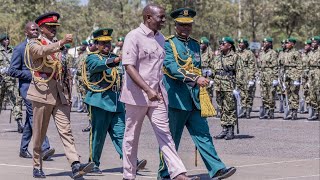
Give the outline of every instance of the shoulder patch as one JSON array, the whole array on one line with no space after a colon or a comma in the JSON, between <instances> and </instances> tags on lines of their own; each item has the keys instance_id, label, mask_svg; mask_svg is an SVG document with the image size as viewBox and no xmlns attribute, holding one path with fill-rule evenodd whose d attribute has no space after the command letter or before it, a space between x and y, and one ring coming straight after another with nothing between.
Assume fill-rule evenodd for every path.
<instances>
[{"instance_id":1,"label":"shoulder patch","mask_svg":"<svg viewBox=\"0 0 320 180\"><path fill-rule=\"evenodd\" d=\"M165 39L167 42L170 38L171 40L174 36L175 38L175 35L171 35L169 37L168 35Z\"/></svg>"}]
</instances>

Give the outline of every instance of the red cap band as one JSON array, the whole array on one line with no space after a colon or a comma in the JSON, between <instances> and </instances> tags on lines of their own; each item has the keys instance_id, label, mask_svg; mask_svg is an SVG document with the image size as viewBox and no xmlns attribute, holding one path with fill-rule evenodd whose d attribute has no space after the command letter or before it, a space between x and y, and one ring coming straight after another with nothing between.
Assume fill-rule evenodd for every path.
<instances>
[{"instance_id":1,"label":"red cap band","mask_svg":"<svg viewBox=\"0 0 320 180\"><path fill-rule=\"evenodd\" d=\"M38 22L38 26L41 26L42 24L49 23L57 23L58 21L58 20L57 16L50 16L52 17L47 17L43 19Z\"/></svg>"}]
</instances>

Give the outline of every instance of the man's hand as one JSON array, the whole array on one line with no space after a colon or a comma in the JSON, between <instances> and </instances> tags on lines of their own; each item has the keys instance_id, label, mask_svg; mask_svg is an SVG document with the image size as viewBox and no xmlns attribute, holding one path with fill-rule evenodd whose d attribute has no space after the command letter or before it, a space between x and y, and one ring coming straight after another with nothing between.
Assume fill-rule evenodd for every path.
<instances>
[{"instance_id":1,"label":"man's hand","mask_svg":"<svg viewBox=\"0 0 320 180\"><path fill-rule=\"evenodd\" d=\"M154 90L150 88L148 91L146 91L148 98L150 101L157 101L162 100L162 96Z\"/></svg>"},{"instance_id":2,"label":"man's hand","mask_svg":"<svg viewBox=\"0 0 320 180\"><path fill-rule=\"evenodd\" d=\"M66 44L74 42L73 41L73 35L71 34L66 34L62 40L60 42L61 47L62 46Z\"/></svg>"},{"instance_id":3,"label":"man's hand","mask_svg":"<svg viewBox=\"0 0 320 180\"><path fill-rule=\"evenodd\" d=\"M116 57L113 62L116 63L120 63L118 62L122 61L122 57L120 56L118 57Z\"/></svg>"},{"instance_id":4,"label":"man's hand","mask_svg":"<svg viewBox=\"0 0 320 180\"><path fill-rule=\"evenodd\" d=\"M197 79L197 83L200 87L204 87L208 85L210 81L204 77L200 76L202 77L200 77Z\"/></svg>"}]
</instances>

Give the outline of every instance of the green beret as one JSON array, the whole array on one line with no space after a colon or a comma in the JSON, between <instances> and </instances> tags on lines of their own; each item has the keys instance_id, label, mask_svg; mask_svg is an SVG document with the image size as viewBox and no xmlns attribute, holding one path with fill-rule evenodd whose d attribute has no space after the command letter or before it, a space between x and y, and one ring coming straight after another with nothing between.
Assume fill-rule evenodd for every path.
<instances>
[{"instance_id":1,"label":"green beret","mask_svg":"<svg viewBox=\"0 0 320 180\"><path fill-rule=\"evenodd\" d=\"M109 28L101 28L97 30L92 33L93 39L99 41L111 41L112 39L111 35L113 31L113 29Z\"/></svg>"},{"instance_id":2,"label":"green beret","mask_svg":"<svg viewBox=\"0 0 320 180\"><path fill-rule=\"evenodd\" d=\"M122 37L118 37L118 41L121 42L119 41L124 42L124 39L126 38Z\"/></svg>"},{"instance_id":3,"label":"green beret","mask_svg":"<svg viewBox=\"0 0 320 180\"><path fill-rule=\"evenodd\" d=\"M223 42L226 42L233 45L234 43L234 41L231 37L227 36L228 37L224 37L220 40Z\"/></svg>"},{"instance_id":4,"label":"green beret","mask_svg":"<svg viewBox=\"0 0 320 180\"><path fill-rule=\"evenodd\" d=\"M209 43L210 43L208 38L206 37L201 37L200 42L200 44L205 44L209 45Z\"/></svg>"},{"instance_id":5,"label":"green beret","mask_svg":"<svg viewBox=\"0 0 320 180\"><path fill-rule=\"evenodd\" d=\"M238 38L238 43L243 43L247 45L249 44L247 39L245 38L240 38L239 40Z\"/></svg>"},{"instance_id":6,"label":"green beret","mask_svg":"<svg viewBox=\"0 0 320 180\"><path fill-rule=\"evenodd\" d=\"M273 41L274 40L270 37L267 37L263 39L263 42L268 42L272 43Z\"/></svg>"},{"instance_id":7,"label":"green beret","mask_svg":"<svg viewBox=\"0 0 320 180\"><path fill-rule=\"evenodd\" d=\"M9 39L10 38L8 34L4 33L2 34L0 34L0 41L4 40L5 39Z\"/></svg>"},{"instance_id":8,"label":"green beret","mask_svg":"<svg viewBox=\"0 0 320 180\"><path fill-rule=\"evenodd\" d=\"M70 47L71 49L71 45L69 44L65 44L65 46L64 44L65 48L69 49Z\"/></svg>"},{"instance_id":9,"label":"green beret","mask_svg":"<svg viewBox=\"0 0 320 180\"><path fill-rule=\"evenodd\" d=\"M83 45L88 46L88 42L85 40L84 39L81 43L81 45Z\"/></svg>"},{"instance_id":10,"label":"green beret","mask_svg":"<svg viewBox=\"0 0 320 180\"><path fill-rule=\"evenodd\" d=\"M312 41L309 39L307 40L306 40L304 44L307 45L307 44L311 45Z\"/></svg>"},{"instance_id":11,"label":"green beret","mask_svg":"<svg viewBox=\"0 0 320 180\"><path fill-rule=\"evenodd\" d=\"M311 38L311 41L316 41L320 42L320 36L315 36Z\"/></svg>"},{"instance_id":12,"label":"green beret","mask_svg":"<svg viewBox=\"0 0 320 180\"><path fill-rule=\"evenodd\" d=\"M175 10L170 13L170 15L174 20L175 22L184 23L193 23L193 17L196 16L196 11L193 10L189 8L180 8L176 10Z\"/></svg>"},{"instance_id":13,"label":"green beret","mask_svg":"<svg viewBox=\"0 0 320 180\"><path fill-rule=\"evenodd\" d=\"M290 37L286 40L289 42L296 43L296 39L294 37Z\"/></svg>"}]
</instances>

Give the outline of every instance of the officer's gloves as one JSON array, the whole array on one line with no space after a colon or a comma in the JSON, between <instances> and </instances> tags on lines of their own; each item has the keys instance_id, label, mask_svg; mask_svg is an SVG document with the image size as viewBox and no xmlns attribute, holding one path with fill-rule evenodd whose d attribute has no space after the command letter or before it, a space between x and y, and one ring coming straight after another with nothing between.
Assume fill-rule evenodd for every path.
<instances>
[{"instance_id":1,"label":"officer's gloves","mask_svg":"<svg viewBox=\"0 0 320 180\"><path fill-rule=\"evenodd\" d=\"M294 86L299 86L300 85L300 81L296 80L293 82Z\"/></svg>"},{"instance_id":2,"label":"officer's gloves","mask_svg":"<svg viewBox=\"0 0 320 180\"><path fill-rule=\"evenodd\" d=\"M10 68L6 67L2 67L4 68L0 68L0 74L2 74L3 75L8 73L8 69Z\"/></svg>"},{"instance_id":3,"label":"officer's gloves","mask_svg":"<svg viewBox=\"0 0 320 180\"><path fill-rule=\"evenodd\" d=\"M253 86L255 82L251 80L248 82L248 86L250 87Z\"/></svg>"}]
</instances>

